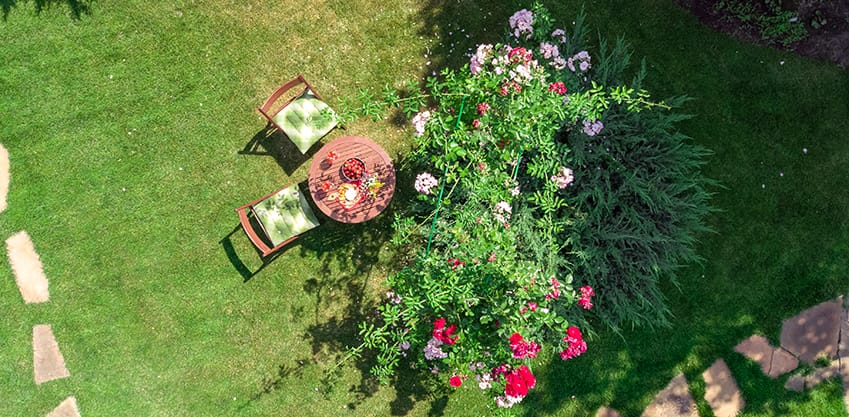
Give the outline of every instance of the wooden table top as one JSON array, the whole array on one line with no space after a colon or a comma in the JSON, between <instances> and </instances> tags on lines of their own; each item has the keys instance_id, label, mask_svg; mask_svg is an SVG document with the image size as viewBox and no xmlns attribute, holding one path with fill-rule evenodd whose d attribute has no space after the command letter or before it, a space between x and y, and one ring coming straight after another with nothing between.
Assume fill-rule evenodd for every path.
<instances>
[{"instance_id":1,"label":"wooden table top","mask_svg":"<svg viewBox=\"0 0 849 417\"><path fill-rule=\"evenodd\" d=\"M329 217L337 221L347 223L359 223L372 219L382 212L389 204L394 194L396 179L395 170L391 160L384 149L370 139L354 136L345 136L334 140L322 147L315 155L310 166L308 182L310 193L317 207ZM334 196L340 185L347 183L341 174L341 168L346 160L354 157L363 160L368 174L383 184L376 192L375 196L368 195L356 205L347 210ZM332 151L339 155L334 163L329 163L326 156ZM329 191L324 191L322 185L326 182L332 185Z\"/></svg>"}]
</instances>

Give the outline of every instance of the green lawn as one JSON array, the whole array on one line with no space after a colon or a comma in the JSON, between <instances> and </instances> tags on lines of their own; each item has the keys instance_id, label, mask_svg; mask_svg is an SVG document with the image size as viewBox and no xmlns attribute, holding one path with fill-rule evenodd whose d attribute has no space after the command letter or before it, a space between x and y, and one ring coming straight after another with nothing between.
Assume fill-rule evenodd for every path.
<instances>
[{"instance_id":1,"label":"green lawn","mask_svg":"<svg viewBox=\"0 0 849 417\"><path fill-rule=\"evenodd\" d=\"M31 235L50 281L51 302L39 305L23 305L5 256L0 257L0 398L4 415L44 415L68 395L76 396L83 416L489 415L489 401L469 383L457 392L429 391L406 373L395 387L379 387L367 377L368 358L345 365L331 385L322 377L356 340L356 325L373 307L384 277L400 265L389 249L391 212L370 223L355 226L327 223L303 238L247 282L240 271L257 269L261 262L240 230L221 243L239 223L232 209L274 189L306 179L308 157L247 155L239 152L255 137L262 138L264 122L255 108L278 84L302 72L326 98L354 97L362 86L375 89L466 62L464 52L478 42L498 40L518 2L329 0L310 3L209 0L179 0L175 2L0 0L5 17L0 23L0 142L10 151L12 179L8 209L0 215L0 239L24 229ZM704 28L670 0L570 2L548 4L561 22L569 22L583 6L592 27L608 37L624 35L650 67L647 86L656 97L685 94L696 98L683 109L698 116L680 126L694 141L715 151L705 171L723 185L713 200L718 211L707 220L716 232L700 239L704 263L681 270L680 288L668 287L674 327L667 329L627 329L620 336L601 329L585 356L548 367L522 409L528 415L586 416L605 404L636 416L676 373L685 372L702 416L710 416L700 375L716 358L726 358L748 401L745 416L845 416L839 381L800 395L790 391L732 351L735 344L755 332L777 342L782 319L849 290L849 176L845 175L849 152L849 72L771 49L746 45ZM51 323L72 377L35 386L32 375L31 326ZM394 156L410 147L409 135L400 124L362 121L348 127L348 132L374 138ZM83 3L91 7L75 19L71 10ZM392 205L405 205L405 193L399 193Z\"/></svg>"}]
</instances>

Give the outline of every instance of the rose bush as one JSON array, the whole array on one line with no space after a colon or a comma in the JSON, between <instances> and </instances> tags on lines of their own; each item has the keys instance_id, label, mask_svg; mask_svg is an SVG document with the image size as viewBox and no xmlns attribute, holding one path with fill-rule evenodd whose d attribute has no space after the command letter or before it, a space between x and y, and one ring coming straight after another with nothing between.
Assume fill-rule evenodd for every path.
<instances>
[{"instance_id":1,"label":"rose bush","mask_svg":"<svg viewBox=\"0 0 849 417\"><path fill-rule=\"evenodd\" d=\"M389 291L376 319L361 324L362 345L352 353L368 348L378 353L372 372L383 382L390 381L402 360L456 389L470 379L493 396L495 405L506 409L520 402L537 383L532 371L534 360L546 354L569 361L589 349L580 328L587 329L586 311L591 311L610 324L647 317L649 324L662 322L664 305L657 293L657 280L692 258L693 234L702 229L701 218L708 210L704 179L698 169L706 152L690 144L670 126L682 117L668 111L683 99L655 103L641 87L642 70L628 87L621 80L629 56L621 41L610 50L603 42L596 57L585 49L581 15L570 31L556 27L542 6L519 11L509 19L509 36L505 44L480 44L461 70L448 69L427 81L423 91L410 84L407 97L387 89L383 101L369 100L347 114L381 115L395 105L412 118L416 147L408 159L421 169L414 184L420 204L396 217L394 242L408 246L415 260L387 279Z\"/></svg>"}]
</instances>

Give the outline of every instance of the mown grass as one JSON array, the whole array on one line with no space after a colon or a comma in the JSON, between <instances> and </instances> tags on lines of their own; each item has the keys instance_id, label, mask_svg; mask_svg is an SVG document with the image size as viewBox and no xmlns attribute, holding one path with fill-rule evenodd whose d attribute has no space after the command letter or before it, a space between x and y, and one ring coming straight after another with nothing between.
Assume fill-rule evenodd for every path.
<instances>
[{"instance_id":1,"label":"mown grass","mask_svg":"<svg viewBox=\"0 0 849 417\"><path fill-rule=\"evenodd\" d=\"M361 86L375 89L466 62L463 53L477 42L499 40L509 14L527 4L512 2L441 1L380 3L364 1L270 2L203 1L131 2L0 2L9 12L0 24L0 142L10 151L12 172L9 208L0 215L0 238L25 229L33 239L51 282L51 302L23 306L5 257L0 262L0 307L7 317L0 322L0 395L6 415L43 415L68 395L76 395L84 416L281 415L484 415L490 403L470 385L454 393L427 390L406 372L395 387L379 387L366 377L368 358L346 364L331 385L322 378L356 339L356 323L369 313L384 277L399 265L388 248L390 213L371 223L355 226L328 223L307 235L247 282L239 269L257 270L261 264L240 230L232 209L279 186L304 180L308 158L293 157L284 141L263 138L263 121L254 109L276 85L301 72L327 97L354 97ZM618 335L602 330L582 358L538 368L540 383L522 409L528 415L592 415L600 405L610 405L628 415L637 415L676 372L685 372L703 417L710 415L699 374L719 357L727 360L749 403L744 416L845 416L838 382L804 394L790 393L732 350L735 343L756 332L777 342L782 319L849 290L848 179L844 174L849 154L849 74L834 67L773 50L745 45L704 28L670 1L654 0L624 6L616 2L552 2L549 6L560 22L568 22L583 6L590 24L606 37L624 36L649 64L648 88L658 97L686 94L696 98L683 110L698 115L680 128L715 153L705 171L723 184L713 200L719 211L708 220L716 232L701 238L702 265L682 269L679 288L667 288L675 323L668 330L629 329ZM73 376L36 387L32 378L31 327L50 322ZM362 121L347 131L372 137L396 155L410 145L398 124ZM255 137L269 148L284 147L280 158L239 153ZM77 19L69 5L90 5Z\"/></svg>"}]
</instances>

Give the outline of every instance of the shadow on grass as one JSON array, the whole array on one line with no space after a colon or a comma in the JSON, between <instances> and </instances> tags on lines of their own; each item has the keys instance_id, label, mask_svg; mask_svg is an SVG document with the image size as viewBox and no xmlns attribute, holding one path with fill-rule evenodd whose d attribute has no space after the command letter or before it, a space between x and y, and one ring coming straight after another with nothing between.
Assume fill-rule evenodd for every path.
<instances>
[{"instance_id":1,"label":"shadow on grass","mask_svg":"<svg viewBox=\"0 0 849 417\"><path fill-rule=\"evenodd\" d=\"M360 224L345 224L329 221L321 226L321 232L306 234L299 239L300 249L319 259L321 267L312 278L305 281L303 291L315 298L312 324L307 327L305 337L312 341L313 365L324 368L327 373L322 385L328 394L338 388L337 361L347 361L344 367L354 366L360 374L359 381L345 388L355 398L346 407L353 410L378 391L378 381L369 373L376 359L371 352L345 359L351 348L361 345L358 329L360 323L377 321L376 309L382 301L379 283L408 260L404 252L388 252L387 245L392 235L392 224L395 213L409 210L417 203L411 186L417 172L403 161L396 161L397 184L396 193L387 210L373 220ZM421 7L417 20L421 22L419 35L430 37L437 34L439 41L422 52L431 61L428 76L436 74L444 67L458 68L468 62L468 55L479 42L493 42L500 38L512 3L506 2L498 6L470 1L453 2L447 1L429 1ZM410 369L409 364L403 360L392 381L396 396L390 405L392 415L405 416L421 401L430 401L429 416L443 416L449 400L449 391L442 385L432 386L426 383L432 376L428 370ZM240 153L272 156L283 169L290 173L311 156L293 160L291 155L301 156L295 149L280 149L291 145L285 137L264 130L256 134ZM406 116L395 111L389 119L392 125L406 125ZM288 367L281 365L280 380L299 376ZM339 309L339 313L325 320L327 309ZM281 382L273 382L270 390L263 388L262 393L273 391ZM333 275L335 267L351 273Z\"/></svg>"},{"instance_id":2,"label":"shadow on grass","mask_svg":"<svg viewBox=\"0 0 849 417\"><path fill-rule=\"evenodd\" d=\"M82 15L91 15L91 9L90 5L91 1L87 0L32 0L35 4L35 11L40 14L44 10L58 5L65 4L71 12L71 16L75 19L80 19ZM3 20L5 21L12 9L18 6L18 3L26 3L26 0L0 0L0 8L2 8Z\"/></svg>"},{"instance_id":3,"label":"shadow on grass","mask_svg":"<svg viewBox=\"0 0 849 417\"><path fill-rule=\"evenodd\" d=\"M284 171L290 176L301 166L309 160L320 147L319 144L314 145L307 154L302 154L292 141L281 132L269 124L263 129L256 133L245 146L242 150L237 152L242 155L263 156L271 156Z\"/></svg>"}]
</instances>

